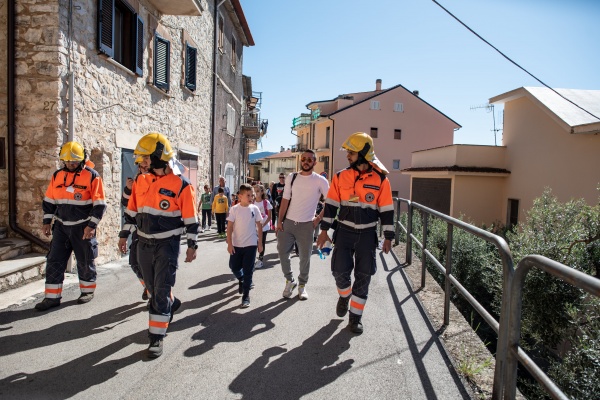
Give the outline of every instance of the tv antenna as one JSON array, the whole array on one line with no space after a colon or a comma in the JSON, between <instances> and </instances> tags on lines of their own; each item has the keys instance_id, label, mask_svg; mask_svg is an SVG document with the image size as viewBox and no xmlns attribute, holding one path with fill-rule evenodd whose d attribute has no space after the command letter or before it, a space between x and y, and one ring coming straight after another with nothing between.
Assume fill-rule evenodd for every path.
<instances>
[{"instance_id":1,"label":"tv antenna","mask_svg":"<svg viewBox=\"0 0 600 400\"><path fill-rule=\"evenodd\" d=\"M497 145L497 133L502 129L497 129L496 126L494 107L494 105L489 103L487 104L476 106L471 106L470 108L471 110L480 109L485 109L487 113L491 112L493 116L493 125L494 143L496 147Z\"/></svg>"}]
</instances>

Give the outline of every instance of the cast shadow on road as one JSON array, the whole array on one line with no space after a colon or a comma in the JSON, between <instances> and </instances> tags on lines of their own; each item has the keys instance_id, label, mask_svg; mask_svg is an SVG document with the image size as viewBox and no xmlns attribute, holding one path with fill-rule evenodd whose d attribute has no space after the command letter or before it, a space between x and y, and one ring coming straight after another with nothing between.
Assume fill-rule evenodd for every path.
<instances>
[{"instance_id":1,"label":"cast shadow on road","mask_svg":"<svg viewBox=\"0 0 600 400\"><path fill-rule=\"evenodd\" d=\"M25 372L19 372L0 380L0 398L7 399L61 399L70 398L96 385L104 383L117 375L119 370L140 361L144 362L149 361L142 352L136 351L129 355L120 359L114 359L114 355L130 345L147 345L148 341L146 329L136 333L120 339L107 346L91 352L87 348L83 351L85 355L53 368L39 371L29 374ZM81 325L85 322L76 321Z\"/></svg>"},{"instance_id":2,"label":"cast shadow on road","mask_svg":"<svg viewBox=\"0 0 600 400\"><path fill-rule=\"evenodd\" d=\"M186 318L191 318L194 322L194 327L200 324L204 327L192 336L192 340L201 343L189 348L183 354L188 357L192 357L201 355L212 349L217 345L221 343L228 343L241 342L252 338L253 336L264 333L275 327L273 319L295 303L296 299L283 299L282 299L254 308L249 311L242 313L233 312L239 309L238 303L232 307L227 308L217 312L213 312L205 316L201 316L206 310L193 316ZM229 302L232 300L240 301L240 296L231 296Z\"/></svg>"},{"instance_id":3,"label":"cast shadow on road","mask_svg":"<svg viewBox=\"0 0 600 400\"><path fill-rule=\"evenodd\" d=\"M70 320L56 324L44 329L13 335L2 335L0 342L0 357L33 349L54 345L58 343L71 341L94 335L111 329L118 325L126 322L132 316L146 311L145 307L138 307L143 303L137 302L128 305L124 305L83 319ZM12 321L33 317L42 318L53 318L53 314L67 312L68 306L75 304L76 300L62 303L60 307L45 313L41 313L34 309L28 309L10 312L5 312L8 314L12 313L19 314L25 318L17 318Z\"/></svg>"},{"instance_id":4,"label":"cast shadow on road","mask_svg":"<svg viewBox=\"0 0 600 400\"><path fill-rule=\"evenodd\" d=\"M454 368L443 346L438 337L439 333L435 330L428 317L408 278L402 269L407 266L406 262L401 264L395 253L392 250L390 253L396 262L396 266L392 270L386 262L383 252L379 253L383 268L388 274L386 278L402 329L406 338L408 346L424 390L428 399L437 399L437 397L426 367L423 361L431 347L435 345L442 356L447 367L456 386L459 390L463 399L467 400L471 398L467 392L463 383ZM402 307L406 302L411 302L415 303L430 333L430 339L419 350L419 345L415 339L410 326L404 313ZM399 273L408 290L409 295L403 299L399 299L392 280L396 273Z\"/></svg>"},{"instance_id":5,"label":"cast shadow on road","mask_svg":"<svg viewBox=\"0 0 600 400\"><path fill-rule=\"evenodd\" d=\"M265 400L282 398L283 391L286 399L298 399L329 384L352 368L354 360L350 359L337 364L341 354L350 348L350 341L353 336L348 330L343 329L333 336L342 320L332 320L304 342L300 347L289 350L281 346L273 346L263 351L262 355L238 375L228 387L234 393L242 395L241 399L258 399Z\"/></svg>"}]
</instances>

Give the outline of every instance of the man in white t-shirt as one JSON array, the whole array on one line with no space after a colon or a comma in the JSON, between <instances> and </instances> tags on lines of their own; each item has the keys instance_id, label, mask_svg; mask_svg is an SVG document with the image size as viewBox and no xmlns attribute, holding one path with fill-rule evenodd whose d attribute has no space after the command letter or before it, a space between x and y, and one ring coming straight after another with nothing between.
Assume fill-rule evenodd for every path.
<instances>
[{"instance_id":1,"label":"man in white t-shirt","mask_svg":"<svg viewBox=\"0 0 600 400\"><path fill-rule=\"evenodd\" d=\"M286 279L286 283L283 293L283 297L290 298L294 290L298 285L298 295L301 300L309 299L305 286L308 280L313 242L313 233L315 228L320 222L322 218L322 213L315 218L315 211L321 195L326 196L329 189L328 180L313 171L316 160L316 156L313 150L306 150L301 157L301 170L287 176L280 206L276 230L277 234L277 247L283 273ZM290 257L295 242L298 247L300 262L300 272L296 282L291 266Z\"/></svg>"}]
</instances>

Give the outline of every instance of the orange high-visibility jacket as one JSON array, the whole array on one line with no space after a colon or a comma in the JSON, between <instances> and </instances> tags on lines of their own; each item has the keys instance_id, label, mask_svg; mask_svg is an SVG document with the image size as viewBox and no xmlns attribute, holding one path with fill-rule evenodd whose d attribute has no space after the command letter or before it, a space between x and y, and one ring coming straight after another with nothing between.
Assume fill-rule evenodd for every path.
<instances>
[{"instance_id":1,"label":"orange high-visibility jacket","mask_svg":"<svg viewBox=\"0 0 600 400\"><path fill-rule=\"evenodd\" d=\"M150 184L157 180L157 176L150 173L141 174L140 172L135 178L132 189L124 188L123 194L121 199L121 203L125 208L124 216L125 222L122 229L119 234L119 238L126 238L136 230L135 219L133 217L128 219L127 212L127 207L133 191L133 186L136 186L135 195L137 199L137 204L140 204L143 198L146 194L150 186Z\"/></svg>"},{"instance_id":2,"label":"orange high-visibility jacket","mask_svg":"<svg viewBox=\"0 0 600 400\"><path fill-rule=\"evenodd\" d=\"M74 225L85 224L92 228L96 228L106 209L103 181L98 172L85 165L82 169L71 172L66 167L56 171L53 175L45 195L42 206L44 214L43 219L43 224L50 224L53 218L65 225Z\"/></svg>"},{"instance_id":3,"label":"orange high-visibility jacket","mask_svg":"<svg viewBox=\"0 0 600 400\"><path fill-rule=\"evenodd\" d=\"M164 239L180 235L187 231L188 244L196 245L199 224L196 207L195 190L185 177L171 173L163 176L156 176L152 174L145 174L150 176L145 178L149 184L145 195L138 196L136 192L138 191L137 180L134 184L126 212L126 220L130 223L134 223L137 227L137 231L140 238L155 239ZM152 183L148 180L156 178Z\"/></svg>"},{"instance_id":4,"label":"orange high-visibility jacket","mask_svg":"<svg viewBox=\"0 0 600 400\"><path fill-rule=\"evenodd\" d=\"M393 215L394 211L390 182L376 166L370 163L371 167L368 171L362 173L349 167L334 175L325 203L325 209L323 219L320 226L322 230L329 230L336 216L338 216L338 222L345 229L360 231L376 229L378 219L380 219L385 238L394 239Z\"/></svg>"}]
</instances>

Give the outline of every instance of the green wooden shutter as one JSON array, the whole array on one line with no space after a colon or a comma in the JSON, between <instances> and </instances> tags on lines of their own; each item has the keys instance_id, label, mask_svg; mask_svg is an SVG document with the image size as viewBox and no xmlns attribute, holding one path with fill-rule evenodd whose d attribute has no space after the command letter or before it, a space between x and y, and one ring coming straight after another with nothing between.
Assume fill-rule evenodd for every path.
<instances>
[{"instance_id":1,"label":"green wooden shutter","mask_svg":"<svg viewBox=\"0 0 600 400\"><path fill-rule=\"evenodd\" d=\"M98 50L110 57L114 57L114 47L113 43L114 31L114 0L98 0L98 30L97 34L98 42Z\"/></svg>"},{"instance_id":2,"label":"green wooden shutter","mask_svg":"<svg viewBox=\"0 0 600 400\"><path fill-rule=\"evenodd\" d=\"M196 79L197 57L197 49L191 46L186 42L186 54L185 77L185 85L189 90L196 91Z\"/></svg>"},{"instance_id":3,"label":"green wooden shutter","mask_svg":"<svg viewBox=\"0 0 600 400\"><path fill-rule=\"evenodd\" d=\"M169 90L170 62L170 42L167 40L159 36L157 32L155 35L154 70L154 85L157 87L167 91Z\"/></svg>"},{"instance_id":4,"label":"green wooden shutter","mask_svg":"<svg viewBox=\"0 0 600 400\"><path fill-rule=\"evenodd\" d=\"M143 76L143 64L144 42L144 22L138 14L137 18L136 41L134 46L135 52L135 73L140 76Z\"/></svg>"}]
</instances>

